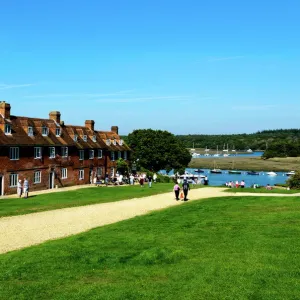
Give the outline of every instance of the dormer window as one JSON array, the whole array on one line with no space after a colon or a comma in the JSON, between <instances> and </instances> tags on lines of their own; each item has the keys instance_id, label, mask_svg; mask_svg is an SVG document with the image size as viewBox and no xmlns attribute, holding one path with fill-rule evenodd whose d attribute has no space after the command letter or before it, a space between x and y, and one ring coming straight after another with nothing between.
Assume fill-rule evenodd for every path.
<instances>
[{"instance_id":1,"label":"dormer window","mask_svg":"<svg viewBox=\"0 0 300 300\"><path fill-rule=\"evenodd\" d=\"M42 136L48 136L49 131L47 127L45 126L43 126L42 129Z\"/></svg>"},{"instance_id":2,"label":"dormer window","mask_svg":"<svg viewBox=\"0 0 300 300\"><path fill-rule=\"evenodd\" d=\"M119 145L122 146L123 144L123 140L121 140L123 139L119 140Z\"/></svg>"},{"instance_id":3,"label":"dormer window","mask_svg":"<svg viewBox=\"0 0 300 300\"><path fill-rule=\"evenodd\" d=\"M60 128L56 128L56 137L62 136L61 135L61 129Z\"/></svg>"},{"instance_id":4,"label":"dormer window","mask_svg":"<svg viewBox=\"0 0 300 300\"><path fill-rule=\"evenodd\" d=\"M33 136L34 135L33 131L33 127L31 126L29 126L28 129L28 136Z\"/></svg>"},{"instance_id":5,"label":"dormer window","mask_svg":"<svg viewBox=\"0 0 300 300\"><path fill-rule=\"evenodd\" d=\"M117 144L116 139L113 140L113 141L114 146L115 145Z\"/></svg>"},{"instance_id":6,"label":"dormer window","mask_svg":"<svg viewBox=\"0 0 300 300\"><path fill-rule=\"evenodd\" d=\"M78 138L78 136L79 135L75 134L73 139L74 139L75 142L77 142Z\"/></svg>"},{"instance_id":7,"label":"dormer window","mask_svg":"<svg viewBox=\"0 0 300 300\"><path fill-rule=\"evenodd\" d=\"M5 133L6 135L11 134L11 125L9 124L5 124Z\"/></svg>"},{"instance_id":8,"label":"dormer window","mask_svg":"<svg viewBox=\"0 0 300 300\"><path fill-rule=\"evenodd\" d=\"M84 135L83 137L83 141L86 142L87 142L87 135Z\"/></svg>"},{"instance_id":9,"label":"dormer window","mask_svg":"<svg viewBox=\"0 0 300 300\"><path fill-rule=\"evenodd\" d=\"M94 134L92 138L93 142L96 142L97 140L95 135Z\"/></svg>"},{"instance_id":10,"label":"dormer window","mask_svg":"<svg viewBox=\"0 0 300 300\"><path fill-rule=\"evenodd\" d=\"M107 139L106 141L106 145L110 146L111 142L110 139Z\"/></svg>"}]
</instances>

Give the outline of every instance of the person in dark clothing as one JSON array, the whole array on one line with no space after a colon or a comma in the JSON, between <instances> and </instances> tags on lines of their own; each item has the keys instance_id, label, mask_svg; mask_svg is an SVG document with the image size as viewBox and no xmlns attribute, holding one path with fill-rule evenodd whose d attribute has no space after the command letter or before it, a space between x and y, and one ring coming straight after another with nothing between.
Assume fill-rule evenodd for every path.
<instances>
[{"instance_id":1,"label":"person in dark clothing","mask_svg":"<svg viewBox=\"0 0 300 300\"><path fill-rule=\"evenodd\" d=\"M186 179L185 178L182 186L182 187L184 195L184 201L185 201L189 200L187 198L188 192L190 189L189 183L188 183Z\"/></svg>"}]
</instances>

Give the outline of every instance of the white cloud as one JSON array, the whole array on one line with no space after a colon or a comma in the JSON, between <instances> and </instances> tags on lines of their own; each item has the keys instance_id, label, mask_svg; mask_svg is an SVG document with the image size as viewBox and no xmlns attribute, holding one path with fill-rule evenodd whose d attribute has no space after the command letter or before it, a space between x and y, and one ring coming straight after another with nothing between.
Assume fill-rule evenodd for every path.
<instances>
[{"instance_id":1,"label":"white cloud","mask_svg":"<svg viewBox=\"0 0 300 300\"><path fill-rule=\"evenodd\" d=\"M32 84L6 84L2 83L2 85L0 82L0 90L10 89L17 88L27 87L35 85L35 84L30 83Z\"/></svg>"}]
</instances>

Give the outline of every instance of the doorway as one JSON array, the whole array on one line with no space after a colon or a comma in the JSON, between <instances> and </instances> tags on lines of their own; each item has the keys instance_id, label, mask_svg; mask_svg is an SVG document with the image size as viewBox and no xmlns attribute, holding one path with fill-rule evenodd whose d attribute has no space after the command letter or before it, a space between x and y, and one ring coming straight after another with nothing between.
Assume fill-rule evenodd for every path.
<instances>
[{"instance_id":1,"label":"doorway","mask_svg":"<svg viewBox=\"0 0 300 300\"><path fill-rule=\"evenodd\" d=\"M4 194L4 176L2 175L0 175L0 196L3 196Z\"/></svg>"},{"instance_id":2,"label":"doorway","mask_svg":"<svg viewBox=\"0 0 300 300\"><path fill-rule=\"evenodd\" d=\"M54 187L54 181L55 175L53 171L52 170L49 174L49 189L53 189Z\"/></svg>"}]
</instances>

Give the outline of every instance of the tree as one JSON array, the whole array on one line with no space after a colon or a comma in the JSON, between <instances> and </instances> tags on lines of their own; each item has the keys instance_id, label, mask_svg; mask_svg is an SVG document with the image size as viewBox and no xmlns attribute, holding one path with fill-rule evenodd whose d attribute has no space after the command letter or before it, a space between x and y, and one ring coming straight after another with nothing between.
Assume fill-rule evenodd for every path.
<instances>
[{"instance_id":1,"label":"tree","mask_svg":"<svg viewBox=\"0 0 300 300\"><path fill-rule=\"evenodd\" d=\"M167 170L168 172L174 168L175 172L181 169L187 167L191 159L191 155L182 142L172 134L166 131L147 129L141 129L139 130L135 130L128 135L128 142L133 152L131 157L139 166L156 172L163 169Z\"/></svg>"},{"instance_id":2,"label":"tree","mask_svg":"<svg viewBox=\"0 0 300 300\"><path fill-rule=\"evenodd\" d=\"M127 163L124 159L120 158L117 161L117 170L120 174L127 175L128 173L128 165Z\"/></svg>"},{"instance_id":3,"label":"tree","mask_svg":"<svg viewBox=\"0 0 300 300\"><path fill-rule=\"evenodd\" d=\"M300 172L298 171L296 171L296 173L290 177L287 181L287 183L291 190L292 189L300 189Z\"/></svg>"}]
</instances>

